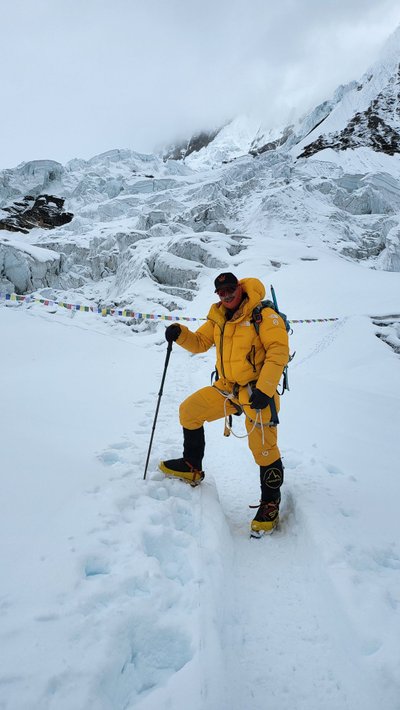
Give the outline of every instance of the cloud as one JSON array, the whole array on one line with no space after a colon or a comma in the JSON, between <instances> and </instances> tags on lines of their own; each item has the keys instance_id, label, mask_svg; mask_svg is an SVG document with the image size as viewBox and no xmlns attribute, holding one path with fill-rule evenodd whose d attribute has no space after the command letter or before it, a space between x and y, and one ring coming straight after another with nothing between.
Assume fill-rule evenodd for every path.
<instances>
[{"instance_id":1,"label":"cloud","mask_svg":"<svg viewBox=\"0 0 400 710\"><path fill-rule=\"evenodd\" d=\"M215 127L241 112L253 112L271 123L284 123L292 116L329 97L338 84L360 77L374 59L381 45L400 21L400 11L397 0L314 0L194 0L107 0L84 0L80 3L44 0L12 0L2 11L2 45L3 67L0 143L0 168L35 158L52 158L64 162L73 157L87 157L115 147L126 147L149 152L156 145L205 127Z\"/></svg>"}]
</instances>

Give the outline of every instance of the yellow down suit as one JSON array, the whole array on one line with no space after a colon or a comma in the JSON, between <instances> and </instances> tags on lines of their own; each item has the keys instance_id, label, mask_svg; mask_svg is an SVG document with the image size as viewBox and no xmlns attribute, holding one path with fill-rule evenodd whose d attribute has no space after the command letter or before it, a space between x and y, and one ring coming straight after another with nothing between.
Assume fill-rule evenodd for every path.
<instances>
[{"instance_id":1,"label":"yellow down suit","mask_svg":"<svg viewBox=\"0 0 400 710\"><path fill-rule=\"evenodd\" d=\"M271 308L264 308L258 334L251 320L253 310L265 296L265 288L257 278L247 278L240 281L246 296L231 318L227 319L227 309L220 303L212 304L206 322L195 332L180 324L181 332L176 342L191 353L201 353L216 345L216 363L219 379L211 386L202 388L187 398L180 406L180 423L184 428L193 430L203 426L205 421L213 421L238 411L232 402L240 405L245 413L249 446L258 465L267 466L281 457L277 444L277 428L268 426L271 416L269 405L258 414L249 405L249 383L254 383L257 388L270 397L274 397L277 411L279 411L279 397L276 390L284 368L289 359L288 336L283 319Z\"/></svg>"}]
</instances>

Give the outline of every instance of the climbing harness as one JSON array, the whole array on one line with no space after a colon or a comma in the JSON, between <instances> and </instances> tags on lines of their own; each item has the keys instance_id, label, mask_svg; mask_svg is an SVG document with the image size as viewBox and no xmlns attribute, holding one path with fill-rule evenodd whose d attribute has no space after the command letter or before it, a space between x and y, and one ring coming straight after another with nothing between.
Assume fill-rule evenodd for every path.
<instances>
[{"instance_id":1,"label":"climbing harness","mask_svg":"<svg viewBox=\"0 0 400 710\"><path fill-rule=\"evenodd\" d=\"M251 437L250 436L256 428L259 428L261 432L262 445L264 446L265 442L265 438L264 427L276 427L279 422L277 415L275 403L272 397L269 405L271 409L271 420L268 422L264 422L262 416L262 410L255 410L255 419L249 416L245 410L246 405L242 406L232 400L238 395L234 392L231 393L215 388L224 398L224 436L230 436L230 434L239 439ZM226 409L228 400L236 408L241 411L236 413L239 414L244 413L246 418L252 423L252 427L246 434L240 435L236 434L233 430L232 423L232 415L228 414ZM250 395L252 391L251 382L247 386ZM262 451L262 455L267 456L269 452L267 451ZM235 387L240 387L235 382Z\"/></svg>"}]
</instances>

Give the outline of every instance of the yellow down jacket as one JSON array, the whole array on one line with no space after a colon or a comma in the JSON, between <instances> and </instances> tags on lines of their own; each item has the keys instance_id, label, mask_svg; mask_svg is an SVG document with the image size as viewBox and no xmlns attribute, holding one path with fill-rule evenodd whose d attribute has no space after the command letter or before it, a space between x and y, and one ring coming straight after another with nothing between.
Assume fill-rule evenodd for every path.
<instances>
[{"instance_id":1,"label":"yellow down jacket","mask_svg":"<svg viewBox=\"0 0 400 710\"><path fill-rule=\"evenodd\" d=\"M201 353L216 345L216 366L220 378L216 384L219 389L231 391L235 382L242 387L255 380L257 388L270 397L274 396L284 368L289 359L289 351L288 336L283 319L271 308L264 308L258 335L251 320L253 309L261 302L265 295L265 288L257 278L247 278L240 281L246 296L241 305L229 321L226 317L227 311L221 303L216 303L211 306L206 323L195 332L190 331L186 326L180 324L181 333L176 342L192 353Z\"/></svg>"}]
</instances>

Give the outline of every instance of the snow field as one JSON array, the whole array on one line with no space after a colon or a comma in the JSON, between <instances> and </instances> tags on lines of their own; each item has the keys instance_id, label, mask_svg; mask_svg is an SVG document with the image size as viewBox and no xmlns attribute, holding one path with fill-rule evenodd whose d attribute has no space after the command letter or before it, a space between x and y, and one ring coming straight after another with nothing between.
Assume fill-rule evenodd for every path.
<instances>
[{"instance_id":1,"label":"snow field","mask_svg":"<svg viewBox=\"0 0 400 710\"><path fill-rule=\"evenodd\" d=\"M208 383L214 364L212 352L194 358L174 345L146 482L143 473L165 356L164 323L140 323L133 331L117 320L33 305L0 304L1 357L0 498L0 710L248 710L277 707L286 710L400 710L400 542L398 461L400 457L398 353L376 337L377 331L397 347L399 308L399 156L388 156L364 147L338 152L324 150L309 160L292 159L318 132L344 129L355 110L364 110L375 98L393 119L399 32L368 79L338 89L331 103L317 107L295 131L306 139L288 154L289 144L255 158L244 155L257 132L260 145L277 137L241 118L227 126L213 143L183 163L117 150L63 167L51 161L32 161L6 173L0 204L36 189L62 195L75 216L70 224L50 232L39 227L26 235L0 239L2 290L37 291L40 297L73 302L121 303L139 312L205 317L213 296L212 282L221 269L235 272L239 278L253 276L275 286L280 307L293 319L338 317L336 322L295 325L290 348L297 351L289 375L291 390L282 400L280 438L285 471L280 527L271 537L249 540L249 524L259 497L259 476L245 440L223 438L223 421L206 426L205 482L197 490L157 473L157 460L181 454L178 403L194 390ZM243 418L234 418L235 432L244 433ZM374 324L373 315L388 320L388 325ZM372 138L368 126L359 146Z\"/></svg>"},{"instance_id":2,"label":"snow field","mask_svg":"<svg viewBox=\"0 0 400 710\"><path fill-rule=\"evenodd\" d=\"M392 396L393 408L382 408L377 424L371 414L376 392L385 388L398 365L396 358L389 348L382 354L378 340L372 336L368 319L350 319L339 323L297 327L292 341L298 353L291 367L291 392L282 403L280 440L285 466L281 528L270 538L255 543L267 543L262 552L245 538L246 514L243 503L254 488L250 460L239 467L244 455L235 450L231 460L236 466L226 475L216 474L218 489L233 535L236 560L232 577L236 586L234 656L237 668L232 677L239 679L232 707L240 709L250 697L255 708L267 698L283 707L371 708L378 702L388 709L397 707L398 687L398 621L392 613L397 609L399 562L397 502L398 481L393 463L397 448L398 396ZM356 343L365 354L360 368L355 357L351 369L353 388L339 381ZM371 448L371 432L383 441L392 443L383 451ZM370 382L380 371L384 362L387 381ZM343 436L349 419L353 430ZM243 649L238 663L237 648ZM360 396L354 397L355 386ZM235 448L243 443L234 441Z\"/></svg>"},{"instance_id":3,"label":"snow field","mask_svg":"<svg viewBox=\"0 0 400 710\"><path fill-rule=\"evenodd\" d=\"M0 598L2 611L0 705L5 710L109 710L189 707L204 710L256 708L279 704L281 709L339 708L396 710L399 696L398 610L400 557L397 513L398 483L394 463L398 458L398 356L376 336L370 318L358 315L338 322L296 326L291 346L298 351L290 369L291 392L282 401L280 438L286 474L280 528L271 537L251 541L248 536L251 509L259 497L258 471L243 440L222 437L223 421L206 426L206 481L197 489L164 478L156 470L157 460L181 453L181 437L177 414L180 400L207 381L213 366L213 352L194 357L173 346L146 482L142 477L166 351L162 325L137 335L107 318L21 306L1 309L3 372L1 555L7 574L2 576ZM286 302L296 298L296 289L287 287ZM235 431L242 434L243 420L234 418ZM353 304L360 314L363 293L360 288L360 303ZM320 302L322 314L329 304Z\"/></svg>"},{"instance_id":4,"label":"snow field","mask_svg":"<svg viewBox=\"0 0 400 710\"><path fill-rule=\"evenodd\" d=\"M214 487L209 481L201 492L165 479L142 481L146 447L149 439L165 348L156 347L156 356L143 348L141 359L122 325L119 340L106 334L109 328L100 322L99 332L91 332L90 320L29 310L1 308L2 330L6 333L4 352L8 370L3 409L9 412L2 424L3 475L2 528L2 561L8 572L1 584L2 625L1 708L99 708L136 707L152 691L151 705L158 693L183 702L189 690L201 699L211 685L214 699L220 692L219 655L214 639L217 635L214 590L221 587L220 547L225 524ZM169 414L165 413L159 425L167 445ZM22 405L24 398L35 403L35 418ZM120 426L123 421L133 423L128 436ZM151 389L147 402L142 397L142 387ZM202 518L202 497L207 501L204 524ZM211 667L217 679L213 687Z\"/></svg>"}]
</instances>

